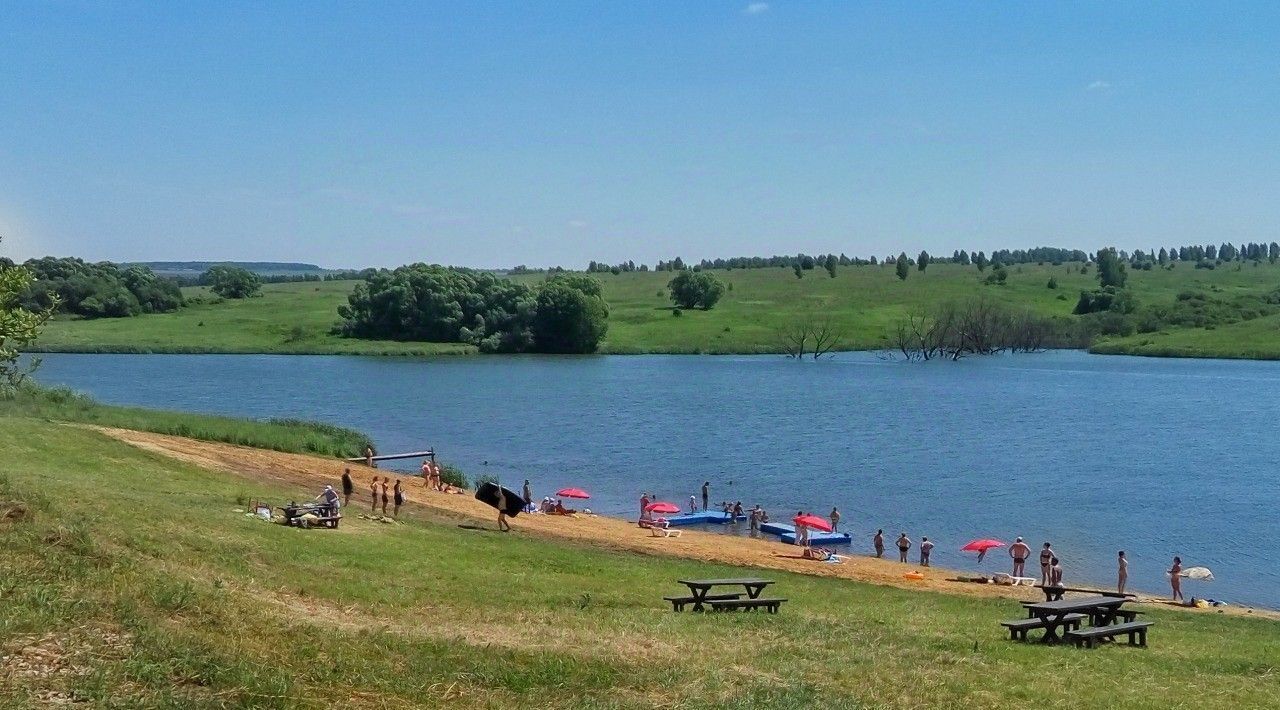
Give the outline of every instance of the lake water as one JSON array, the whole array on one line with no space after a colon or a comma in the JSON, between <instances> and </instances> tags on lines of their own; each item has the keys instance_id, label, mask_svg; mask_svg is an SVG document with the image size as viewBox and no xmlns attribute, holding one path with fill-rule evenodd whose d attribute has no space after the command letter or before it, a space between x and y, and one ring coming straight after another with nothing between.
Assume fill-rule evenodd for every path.
<instances>
[{"instance_id":1,"label":"lake water","mask_svg":"<svg viewBox=\"0 0 1280 710\"><path fill-rule=\"evenodd\" d=\"M999 549L980 567L957 549L973 537L1024 538L1035 548L1050 540L1063 562L1068 583L1114 584L1115 552L1124 548L1131 559L1130 586L1159 593L1168 589L1164 571L1176 553L1190 566L1210 566L1218 581L1183 585L1186 593L1244 604L1280 607L1279 543L1274 534L1279 498L1280 363L1105 357L1065 351L915 364L886 361L865 352L800 363L773 356L474 357L431 360L347 357L178 355L48 355L38 379L86 391L106 402L255 417L300 417L350 426L371 434L383 453L435 446L443 460L474 474L491 473L513 487L530 477L537 497L570 485L588 489L595 512L634 516L642 491L682 505L709 479L713 503L726 499L764 505L775 519L788 519L799 509L824 514L837 504L860 553L876 529L934 539L936 565L1007 572L1007 555Z\"/></svg>"}]
</instances>

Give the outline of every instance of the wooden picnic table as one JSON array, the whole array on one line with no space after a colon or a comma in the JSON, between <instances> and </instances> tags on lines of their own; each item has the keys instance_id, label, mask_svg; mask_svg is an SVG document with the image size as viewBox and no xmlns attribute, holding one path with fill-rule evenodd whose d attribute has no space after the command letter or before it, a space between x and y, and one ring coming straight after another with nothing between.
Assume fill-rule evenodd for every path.
<instances>
[{"instance_id":1,"label":"wooden picnic table","mask_svg":"<svg viewBox=\"0 0 1280 710\"><path fill-rule=\"evenodd\" d=\"M1028 614L1040 619L1044 623L1045 632L1042 643L1056 643L1062 639L1057 630L1068 622L1066 617L1073 614L1089 614L1095 625L1109 625L1113 623L1117 612L1128 599L1124 597L1106 596L1098 596L1075 599L1062 599L1031 604L1026 606Z\"/></svg>"},{"instance_id":2,"label":"wooden picnic table","mask_svg":"<svg viewBox=\"0 0 1280 710\"><path fill-rule=\"evenodd\" d=\"M681 579L677 582L684 585L690 590L694 611L701 611L709 593L714 587L733 586L743 586L749 599L757 599L764 588L774 583L772 580L757 578L731 578L729 579L688 580Z\"/></svg>"},{"instance_id":3,"label":"wooden picnic table","mask_svg":"<svg viewBox=\"0 0 1280 710\"><path fill-rule=\"evenodd\" d=\"M1063 599L1065 593L1070 592L1110 597L1125 598L1135 597L1136 595L1128 593L1122 593L1113 591L1085 588L1077 588L1058 585L1043 585L1037 584L1035 587L1042 590L1045 595L1045 601L1054 601Z\"/></svg>"}]
</instances>

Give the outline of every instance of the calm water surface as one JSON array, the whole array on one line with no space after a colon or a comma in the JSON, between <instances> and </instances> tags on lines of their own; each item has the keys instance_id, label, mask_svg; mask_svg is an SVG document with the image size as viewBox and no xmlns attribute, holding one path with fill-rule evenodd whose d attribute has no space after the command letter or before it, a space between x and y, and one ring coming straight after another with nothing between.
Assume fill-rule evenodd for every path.
<instances>
[{"instance_id":1,"label":"calm water surface","mask_svg":"<svg viewBox=\"0 0 1280 710\"><path fill-rule=\"evenodd\" d=\"M824 514L838 504L861 552L876 529L934 539L936 564L992 572L1009 566L1002 550L979 566L957 549L971 538L1024 536L1033 547L1050 540L1063 560L1068 583L1114 584L1115 553L1123 548L1131 558L1131 587L1167 592L1166 570L1173 555L1214 570L1217 582L1184 584L1187 594L1280 608L1280 574L1272 562L1280 551L1274 532L1279 496L1280 363L1145 359L1058 352L925 364L893 363L863 353L803 364L771 356L478 357L435 360L345 357L154 355L48 355L39 379L89 392L107 402L256 417L301 417L355 427L372 435L384 453L435 446L444 460L473 474L492 473L514 487L528 476L538 497L570 484L590 490L595 512L632 515L644 490L685 506L704 479L712 482L712 499L764 505L778 519L802 509Z\"/></svg>"}]
</instances>

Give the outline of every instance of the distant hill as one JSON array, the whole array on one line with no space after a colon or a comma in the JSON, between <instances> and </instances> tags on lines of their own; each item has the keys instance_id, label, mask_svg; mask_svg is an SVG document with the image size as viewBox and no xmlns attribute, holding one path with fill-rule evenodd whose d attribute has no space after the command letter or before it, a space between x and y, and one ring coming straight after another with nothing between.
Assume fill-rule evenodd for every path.
<instances>
[{"instance_id":1,"label":"distant hill","mask_svg":"<svg viewBox=\"0 0 1280 710\"><path fill-rule=\"evenodd\" d=\"M198 276L214 265L232 265L254 272L262 276L294 275L311 273L322 274L331 271L313 264L282 262L246 262L224 261L187 261L183 262L158 261L154 262L132 262L128 265L138 265L147 267L159 275L185 277Z\"/></svg>"}]
</instances>

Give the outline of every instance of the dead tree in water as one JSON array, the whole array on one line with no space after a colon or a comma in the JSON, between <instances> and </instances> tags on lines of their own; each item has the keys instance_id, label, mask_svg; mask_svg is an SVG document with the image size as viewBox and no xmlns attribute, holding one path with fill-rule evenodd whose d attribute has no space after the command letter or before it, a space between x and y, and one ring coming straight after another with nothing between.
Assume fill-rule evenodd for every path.
<instances>
[{"instance_id":1,"label":"dead tree in water","mask_svg":"<svg viewBox=\"0 0 1280 710\"><path fill-rule=\"evenodd\" d=\"M1046 342L1054 338L1058 329L1053 321L1026 310L1015 312L1008 306L985 296L961 302L946 302L928 310L920 309L909 310L896 326L893 346L908 360L929 360L940 357L953 360L972 354L989 355L1009 350L1015 352L1032 352L1044 349Z\"/></svg>"},{"instance_id":2,"label":"dead tree in water","mask_svg":"<svg viewBox=\"0 0 1280 710\"><path fill-rule=\"evenodd\" d=\"M778 333L780 348L787 357L802 359L808 353L816 360L835 351L843 344L844 332L828 314L817 315L809 313L781 328Z\"/></svg>"}]
</instances>

